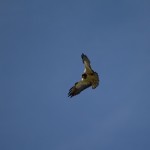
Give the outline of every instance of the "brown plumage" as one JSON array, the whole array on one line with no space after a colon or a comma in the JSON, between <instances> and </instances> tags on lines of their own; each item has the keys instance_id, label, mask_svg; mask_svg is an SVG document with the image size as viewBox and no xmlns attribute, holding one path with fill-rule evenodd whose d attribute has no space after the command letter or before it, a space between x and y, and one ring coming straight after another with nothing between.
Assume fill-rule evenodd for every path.
<instances>
[{"instance_id":1,"label":"brown plumage","mask_svg":"<svg viewBox=\"0 0 150 150\"><path fill-rule=\"evenodd\" d=\"M84 54L81 55L81 57L85 68L84 70L84 74L83 72L81 81L75 83L73 87L71 88L70 89L68 95L68 97L72 97L78 94L82 91L91 86L92 86L92 89L95 89L99 84L99 77L97 72L96 74L96 72L92 70L90 63L90 61L86 55Z\"/></svg>"}]
</instances>

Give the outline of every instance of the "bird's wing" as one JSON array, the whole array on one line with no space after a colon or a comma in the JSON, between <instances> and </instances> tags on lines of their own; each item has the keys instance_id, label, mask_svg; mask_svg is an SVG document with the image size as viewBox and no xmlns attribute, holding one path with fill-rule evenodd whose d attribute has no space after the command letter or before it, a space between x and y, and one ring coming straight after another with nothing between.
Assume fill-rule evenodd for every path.
<instances>
[{"instance_id":1,"label":"bird's wing","mask_svg":"<svg viewBox=\"0 0 150 150\"><path fill-rule=\"evenodd\" d=\"M72 88L70 88L68 95L68 97L72 97L78 94L82 91L91 86L92 85L89 81L85 79L86 80L82 80L76 83L75 84Z\"/></svg>"},{"instance_id":2,"label":"bird's wing","mask_svg":"<svg viewBox=\"0 0 150 150\"><path fill-rule=\"evenodd\" d=\"M84 73L90 74L94 72L93 71L90 64L90 61L86 55L82 53L81 57L85 67Z\"/></svg>"}]
</instances>

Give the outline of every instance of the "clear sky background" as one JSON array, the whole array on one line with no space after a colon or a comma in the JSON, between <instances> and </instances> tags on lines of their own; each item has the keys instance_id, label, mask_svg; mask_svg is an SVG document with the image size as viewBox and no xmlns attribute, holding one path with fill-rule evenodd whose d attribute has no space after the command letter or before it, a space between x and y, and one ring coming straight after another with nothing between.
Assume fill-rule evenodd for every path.
<instances>
[{"instance_id":1,"label":"clear sky background","mask_svg":"<svg viewBox=\"0 0 150 150\"><path fill-rule=\"evenodd\" d=\"M1 0L0 5L0 108L0 149L4 150L150 150L150 0L84 0L69 1L65 0ZM99 87L94 90L90 88L86 90L76 97L70 98L67 97L68 90L73 86L75 82L79 81L84 68L81 59L81 53L84 53L90 58L93 69L99 73L101 82Z\"/></svg>"}]
</instances>

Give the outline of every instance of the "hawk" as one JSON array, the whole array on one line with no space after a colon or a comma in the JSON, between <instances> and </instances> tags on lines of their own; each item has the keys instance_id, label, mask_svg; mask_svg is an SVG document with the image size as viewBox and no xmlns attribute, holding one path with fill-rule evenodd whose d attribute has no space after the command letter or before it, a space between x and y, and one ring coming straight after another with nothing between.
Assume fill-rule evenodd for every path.
<instances>
[{"instance_id":1,"label":"hawk","mask_svg":"<svg viewBox=\"0 0 150 150\"><path fill-rule=\"evenodd\" d=\"M78 94L82 91L91 86L93 90L94 89L99 85L99 78L98 73L92 70L90 63L90 61L86 55L82 53L81 57L82 59L82 61L84 65L85 69L84 70L84 74L83 72L81 81L75 83L73 87L71 88L70 89L68 95L68 97L72 97Z\"/></svg>"}]
</instances>

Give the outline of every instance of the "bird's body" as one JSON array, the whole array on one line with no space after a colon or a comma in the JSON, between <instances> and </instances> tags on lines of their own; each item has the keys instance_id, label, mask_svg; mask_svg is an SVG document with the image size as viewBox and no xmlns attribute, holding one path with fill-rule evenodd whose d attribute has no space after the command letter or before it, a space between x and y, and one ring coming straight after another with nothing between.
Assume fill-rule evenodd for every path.
<instances>
[{"instance_id":1,"label":"bird's body","mask_svg":"<svg viewBox=\"0 0 150 150\"><path fill-rule=\"evenodd\" d=\"M96 72L92 70L90 63L90 61L86 55L82 54L81 57L84 64L85 69L84 70L84 74L83 72L81 81L75 83L75 84L69 91L68 96L72 97L78 94L85 89L91 86L92 86L92 89L95 89L99 84L99 77L97 72L96 74Z\"/></svg>"}]
</instances>

